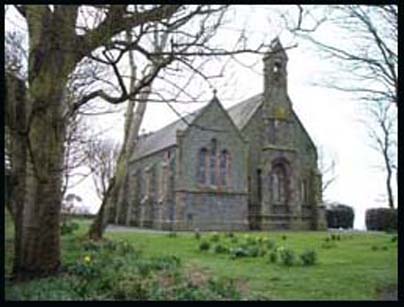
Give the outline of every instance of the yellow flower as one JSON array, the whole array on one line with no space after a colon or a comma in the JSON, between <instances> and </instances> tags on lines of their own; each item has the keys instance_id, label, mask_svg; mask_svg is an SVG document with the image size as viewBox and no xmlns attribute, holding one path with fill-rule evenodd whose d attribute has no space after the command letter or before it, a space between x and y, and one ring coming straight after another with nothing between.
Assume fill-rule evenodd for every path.
<instances>
[{"instance_id":1,"label":"yellow flower","mask_svg":"<svg viewBox=\"0 0 404 307\"><path fill-rule=\"evenodd\" d=\"M84 261L87 263L89 263L91 261L91 257L87 255L87 256L84 257Z\"/></svg>"}]
</instances>

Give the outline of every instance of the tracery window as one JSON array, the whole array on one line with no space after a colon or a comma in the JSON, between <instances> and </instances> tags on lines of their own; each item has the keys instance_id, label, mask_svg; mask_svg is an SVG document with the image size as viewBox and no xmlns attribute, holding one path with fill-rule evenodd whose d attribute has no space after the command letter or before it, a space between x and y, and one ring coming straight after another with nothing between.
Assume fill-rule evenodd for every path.
<instances>
[{"instance_id":1,"label":"tracery window","mask_svg":"<svg viewBox=\"0 0 404 307\"><path fill-rule=\"evenodd\" d=\"M271 191L273 201L277 203L281 203L285 202L286 198L286 173L285 169L282 165L278 165L273 168L273 169L271 177Z\"/></svg>"},{"instance_id":2,"label":"tracery window","mask_svg":"<svg viewBox=\"0 0 404 307\"><path fill-rule=\"evenodd\" d=\"M216 185L217 181L216 174L216 146L217 144L216 139L212 139L211 145L210 160L210 169L209 167L210 175L210 184L212 185Z\"/></svg>"},{"instance_id":3,"label":"tracery window","mask_svg":"<svg viewBox=\"0 0 404 307\"><path fill-rule=\"evenodd\" d=\"M229 170L229 152L228 154L227 150L223 150L220 155L220 163L219 167L220 171L220 185L225 186L228 184Z\"/></svg>"},{"instance_id":4,"label":"tracery window","mask_svg":"<svg viewBox=\"0 0 404 307\"><path fill-rule=\"evenodd\" d=\"M208 153L206 148L202 148L199 153L198 170L198 182L201 183L206 183L206 171L207 153Z\"/></svg>"},{"instance_id":5,"label":"tracery window","mask_svg":"<svg viewBox=\"0 0 404 307\"><path fill-rule=\"evenodd\" d=\"M301 197L303 204L307 205L309 203L308 200L308 185L307 180L302 180L301 187Z\"/></svg>"}]
</instances>

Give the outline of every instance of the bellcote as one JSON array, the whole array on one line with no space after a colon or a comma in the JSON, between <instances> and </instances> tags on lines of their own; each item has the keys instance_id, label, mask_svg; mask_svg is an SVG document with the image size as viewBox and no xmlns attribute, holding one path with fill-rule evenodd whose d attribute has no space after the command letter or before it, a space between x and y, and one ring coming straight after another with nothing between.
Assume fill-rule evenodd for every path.
<instances>
[{"instance_id":1,"label":"bellcote","mask_svg":"<svg viewBox=\"0 0 404 307\"><path fill-rule=\"evenodd\" d=\"M271 42L270 48L263 58L264 66L264 95L267 94L268 96L270 92L275 89L279 89L281 91L286 94L287 90L287 66L288 58L286 53L278 37Z\"/></svg>"},{"instance_id":2,"label":"bellcote","mask_svg":"<svg viewBox=\"0 0 404 307\"><path fill-rule=\"evenodd\" d=\"M264 99L266 107L266 116L271 117L280 117L279 120L283 117L288 117L291 108L290 101L287 94L287 67L288 57L278 37L277 36L271 43L268 51L263 58L264 66Z\"/></svg>"}]
</instances>

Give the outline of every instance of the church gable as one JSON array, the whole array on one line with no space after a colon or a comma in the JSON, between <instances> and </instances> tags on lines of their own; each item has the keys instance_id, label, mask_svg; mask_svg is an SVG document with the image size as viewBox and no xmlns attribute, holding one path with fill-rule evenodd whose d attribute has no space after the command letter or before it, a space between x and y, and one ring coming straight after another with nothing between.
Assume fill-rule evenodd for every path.
<instances>
[{"instance_id":1,"label":"church gable","mask_svg":"<svg viewBox=\"0 0 404 307\"><path fill-rule=\"evenodd\" d=\"M225 185L226 189L230 188L234 190L245 191L245 182L244 178L240 178L239 174L245 173L246 169L246 143L237 127L235 125L231 118L223 108L217 98L214 98L198 115L193 122L189 125L184 133L180 144L178 144L182 153L183 160L181 164L184 166L181 186L191 189L197 189L201 186L198 162L205 151L211 155L212 149L219 160L226 154L228 160L232 162L232 168L229 167L228 181ZM213 184L206 184L215 186L216 181L212 178ZM218 162L217 172L220 173L220 166ZM206 177L206 182L209 182Z\"/></svg>"}]
</instances>

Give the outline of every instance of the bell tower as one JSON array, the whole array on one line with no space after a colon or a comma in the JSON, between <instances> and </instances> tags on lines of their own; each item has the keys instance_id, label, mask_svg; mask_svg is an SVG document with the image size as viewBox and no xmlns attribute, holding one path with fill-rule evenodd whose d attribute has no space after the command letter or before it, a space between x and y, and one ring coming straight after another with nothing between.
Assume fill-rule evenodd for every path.
<instances>
[{"instance_id":1,"label":"bell tower","mask_svg":"<svg viewBox=\"0 0 404 307\"><path fill-rule=\"evenodd\" d=\"M265 146L277 146L288 147L292 146L292 124L292 106L287 93L287 67L288 57L278 37L271 42L270 48L263 58L264 66L264 92L263 117L266 128Z\"/></svg>"}]
</instances>

